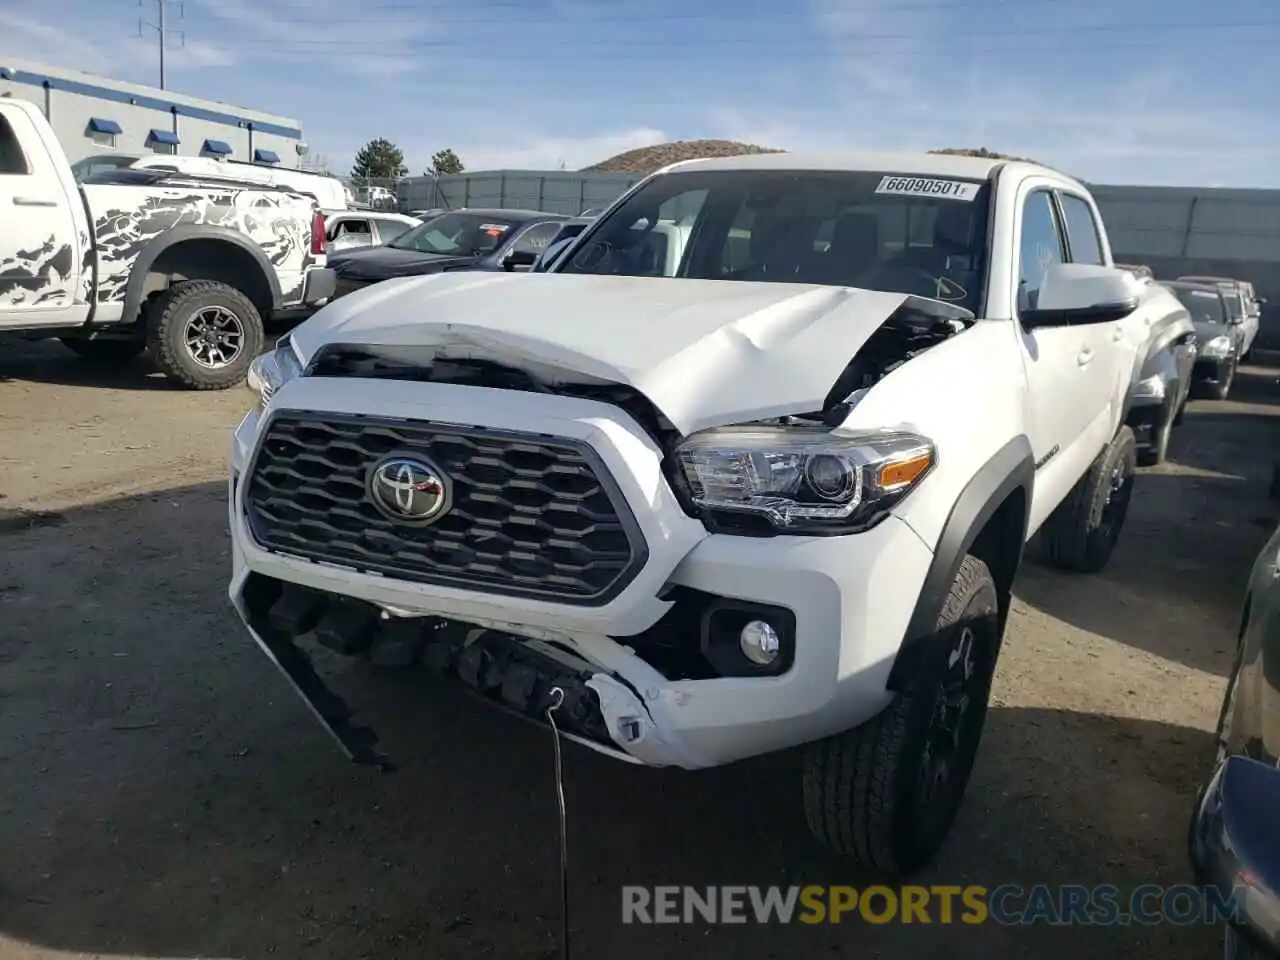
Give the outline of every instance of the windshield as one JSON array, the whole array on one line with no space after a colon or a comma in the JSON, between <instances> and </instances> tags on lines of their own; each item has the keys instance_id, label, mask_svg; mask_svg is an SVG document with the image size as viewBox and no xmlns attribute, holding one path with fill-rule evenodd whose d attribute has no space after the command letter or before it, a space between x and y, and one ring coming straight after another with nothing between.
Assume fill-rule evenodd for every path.
<instances>
[{"instance_id":1,"label":"windshield","mask_svg":"<svg viewBox=\"0 0 1280 960\"><path fill-rule=\"evenodd\" d=\"M1241 298L1238 292L1234 289L1223 288L1222 293L1222 297L1226 304L1227 313L1228 317L1233 319L1242 317L1244 312Z\"/></svg>"},{"instance_id":2,"label":"windshield","mask_svg":"<svg viewBox=\"0 0 1280 960\"><path fill-rule=\"evenodd\" d=\"M556 272L827 284L915 294L948 301L977 312L985 255L988 185L984 182L906 176L891 172L768 171L680 171L654 178L603 219Z\"/></svg>"},{"instance_id":3,"label":"windshield","mask_svg":"<svg viewBox=\"0 0 1280 960\"><path fill-rule=\"evenodd\" d=\"M494 251L516 224L500 217L470 213L453 212L444 214L412 228L389 243L388 247L425 253L472 257L482 256Z\"/></svg>"},{"instance_id":4,"label":"windshield","mask_svg":"<svg viewBox=\"0 0 1280 960\"><path fill-rule=\"evenodd\" d=\"M1193 322L1223 324L1225 320L1223 297L1215 291L1176 287L1172 290L1191 315Z\"/></svg>"}]
</instances>

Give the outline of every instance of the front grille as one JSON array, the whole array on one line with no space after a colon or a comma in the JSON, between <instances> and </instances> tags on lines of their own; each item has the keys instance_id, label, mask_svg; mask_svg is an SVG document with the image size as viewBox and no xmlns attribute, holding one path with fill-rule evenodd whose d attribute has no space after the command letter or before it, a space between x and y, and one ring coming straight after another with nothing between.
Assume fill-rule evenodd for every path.
<instances>
[{"instance_id":1,"label":"front grille","mask_svg":"<svg viewBox=\"0 0 1280 960\"><path fill-rule=\"evenodd\" d=\"M569 439L422 422L282 411L270 421L249 472L245 497L247 522L256 541L266 549L316 561L339 564L404 580L588 606L605 604L629 584L647 560L647 549L635 519L600 459L588 445ZM390 455L427 457L449 478L452 488L451 507L428 527L415 527L388 518L372 502L366 480L374 466Z\"/></svg>"}]
</instances>

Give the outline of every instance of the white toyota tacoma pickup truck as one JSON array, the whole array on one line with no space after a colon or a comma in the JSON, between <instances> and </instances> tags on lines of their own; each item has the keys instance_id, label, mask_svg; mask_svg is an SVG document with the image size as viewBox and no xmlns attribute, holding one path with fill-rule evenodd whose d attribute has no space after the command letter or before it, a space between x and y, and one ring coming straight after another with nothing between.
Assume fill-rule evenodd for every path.
<instances>
[{"instance_id":1,"label":"white toyota tacoma pickup truck","mask_svg":"<svg viewBox=\"0 0 1280 960\"><path fill-rule=\"evenodd\" d=\"M251 361L264 347L264 320L320 304L334 295L335 278L326 265L325 221L315 198L270 185L156 169L108 171L79 184L52 129L35 104L0 98L0 332L28 339L59 338L76 353L94 362L119 363L147 351L154 365L171 379L193 389L224 389L243 381Z\"/></svg>"},{"instance_id":2,"label":"white toyota tacoma pickup truck","mask_svg":"<svg viewBox=\"0 0 1280 960\"><path fill-rule=\"evenodd\" d=\"M1032 163L930 155L813 158L784 154L678 163L645 179L587 228L548 274L452 274L387 281L328 305L257 363L249 378L260 398L234 433L231 461L232 601L254 636L354 760L383 764L375 739L319 679L305 651L310 642L384 663L420 664L458 676L491 700L539 719L554 705L559 728L598 751L641 764L706 768L789 747L805 750L804 801L812 832L836 849L888 874L916 870L938 850L957 812L977 751L1014 581L1029 538L1038 533L1049 562L1078 572L1102 569L1119 537L1135 478L1135 441L1125 419L1151 319L1181 308L1168 293L1115 268L1097 207L1082 184Z\"/></svg>"}]
</instances>

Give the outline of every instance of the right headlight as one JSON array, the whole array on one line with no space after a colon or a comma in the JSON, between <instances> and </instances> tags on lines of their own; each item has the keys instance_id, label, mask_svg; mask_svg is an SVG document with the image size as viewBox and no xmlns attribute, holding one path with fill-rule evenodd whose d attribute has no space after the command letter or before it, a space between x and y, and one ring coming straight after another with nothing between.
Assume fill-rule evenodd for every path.
<instances>
[{"instance_id":1,"label":"right headlight","mask_svg":"<svg viewBox=\"0 0 1280 960\"><path fill-rule=\"evenodd\" d=\"M1200 351L1200 356L1211 358L1218 358L1225 357L1231 354L1233 346L1230 336L1225 335L1220 335L1209 340Z\"/></svg>"},{"instance_id":2,"label":"right headlight","mask_svg":"<svg viewBox=\"0 0 1280 960\"><path fill-rule=\"evenodd\" d=\"M691 503L714 525L748 515L767 522L776 533L826 535L858 532L876 524L923 479L936 463L936 449L929 439L915 434L895 431L871 432L854 435L837 435L824 426L746 426L715 429L695 434L676 447L675 456Z\"/></svg>"},{"instance_id":3,"label":"right headlight","mask_svg":"<svg viewBox=\"0 0 1280 960\"><path fill-rule=\"evenodd\" d=\"M251 362L246 379L246 385L257 396L259 407L264 409L274 393L290 380L302 373L303 367L297 356L287 335L280 339L274 349L257 357Z\"/></svg>"}]
</instances>

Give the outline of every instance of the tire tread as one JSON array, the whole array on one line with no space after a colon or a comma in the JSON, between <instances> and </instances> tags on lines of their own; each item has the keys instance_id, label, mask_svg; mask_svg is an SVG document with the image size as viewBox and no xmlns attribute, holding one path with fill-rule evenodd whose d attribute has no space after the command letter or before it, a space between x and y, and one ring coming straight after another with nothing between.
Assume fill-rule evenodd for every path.
<instances>
[{"instance_id":1,"label":"tire tread","mask_svg":"<svg viewBox=\"0 0 1280 960\"><path fill-rule=\"evenodd\" d=\"M881 713L854 730L811 744L807 749L803 785L805 813L811 831L820 842L858 864L887 874L902 875L920 865L904 861L895 841L900 803L897 793L901 758L906 749L917 693L909 689L899 693ZM988 591L993 612L998 604L994 581L985 562L969 554L964 558L941 611L938 622L941 629L956 623L979 593Z\"/></svg>"}]
</instances>

